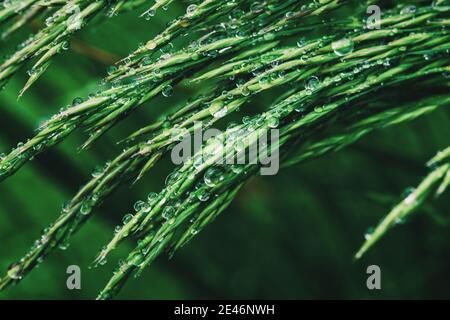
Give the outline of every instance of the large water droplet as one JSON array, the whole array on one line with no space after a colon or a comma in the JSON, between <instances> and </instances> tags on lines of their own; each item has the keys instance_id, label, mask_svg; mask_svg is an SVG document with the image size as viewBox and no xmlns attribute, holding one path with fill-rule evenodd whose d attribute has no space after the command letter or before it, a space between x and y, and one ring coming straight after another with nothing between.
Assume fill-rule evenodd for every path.
<instances>
[{"instance_id":1,"label":"large water droplet","mask_svg":"<svg viewBox=\"0 0 450 320\"><path fill-rule=\"evenodd\" d=\"M137 201L134 205L134 209L137 213L138 212L142 210L146 207L146 203L145 202L140 200L141 201Z\"/></svg>"},{"instance_id":2,"label":"large water droplet","mask_svg":"<svg viewBox=\"0 0 450 320\"><path fill-rule=\"evenodd\" d=\"M318 77L314 76L312 76L306 81L305 85L305 89L308 90L313 91L317 89L320 85L320 81Z\"/></svg>"},{"instance_id":3,"label":"large water droplet","mask_svg":"<svg viewBox=\"0 0 450 320\"><path fill-rule=\"evenodd\" d=\"M123 217L122 222L124 225L128 223L133 219L133 215L131 214L127 214Z\"/></svg>"},{"instance_id":4,"label":"large water droplet","mask_svg":"<svg viewBox=\"0 0 450 320\"><path fill-rule=\"evenodd\" d=\"M216 186L223 181L225 177L224 174L223 169L219 167L210 167L206 172L204 176L204 181L206 185L210 187L214 187Z\"/></svg>"},{"instance_id":5,"label":"large water droplet","mask_svg":"<svg viewBox=\"0 0 450 320\"><path fill-rule=\"evenodd\" d=\"M332 43L331 46L335 54L339 56L343 56L349 54L353 52L354 46L354 44L352 40L347 38L343 38Z\"/></svg>"},{"instance_id":6,"label":"large water droplet","mask_svg":"<svg viewBox=\"0 0 450 320\"><path fill-rule=\"evenodd\" d=\"M152 192L148 195L147 199L150 205L155 203L156 202L158 198L158 194L156 192Z\"/></svg>"},{"instance_id":7,"label":"large water droplet","mask_svg":"<svg viewBox=\"0 0 450 320\"><path fill-rule=\"evenodd\" d=\"M164 97L171 97L169 96L173 95L173 87L170 85L165 86L162 90L162 93Z\"/></svg>"},{"instance_id":8,"label":"large water droplet","mask_svg":"<svg viewBox=\"0 0 450 320\"><path fill-rule=\"evenodd\" d=\"M169 220L170 219L174 216L175 212L175 208L171 206L167 206L163 209L162 216L165 220Z\"/></svg>"},{"instance_id":9,"label":"large water droplet","mask_svg":"<svg viewBox=\"0 0 450 320\"><path fill-rule=\"evenodd\" d=\"M188 16L192 16L195 12L197 8L197 5L193 4L192 4L188 6L187 9L186 13Z\"/></svg>"}]
</instances>

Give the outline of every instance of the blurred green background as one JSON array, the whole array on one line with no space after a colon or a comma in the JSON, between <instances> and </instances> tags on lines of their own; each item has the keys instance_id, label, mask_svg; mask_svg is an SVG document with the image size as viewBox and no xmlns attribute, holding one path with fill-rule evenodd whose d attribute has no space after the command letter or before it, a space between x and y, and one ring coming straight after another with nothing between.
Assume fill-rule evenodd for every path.
<instances>
[{"instance_id":1,"label":"blurred green background","mask_svg":"<svg viewBox=\"0 0 450 320\"><path fill-rule=\"evenodd\" d=\"M362 241L367 228L376 224L398 200L407 187L416 185L427 172L424 163L450 141L449 110L440 110L414 122L372 134L352 147L300 166L288 168L274 177L256 178L249 183L231 206L208 228L170 260L162 256L138 280L132 278L118 297L122 299L272 298L277 299L350 298L449 298L450 248L450 203L448 194L437 201L429 203L408 222L392 231L360 261L354 263L351 258ZM58 216L61 207L89 177L96 167L120 152L123 147L114 143L152 120L179 99L189 96L192 92L183 88L171 99L160 98L148 103L102 138L92 149L81 153L75 151L86 137L79 132L27 165L14 176L0 184L0 269L2 273L27 250L45 227ZM149 21L138 19L135 11L91 26L80 33L74 41L72 49L57 58L46 73L21 100L17 101L17 94L26 80L26 69L15 77L0 94L0 153L31 136L37 125L78 96L84 97L94 90L106 71L108 62L124 56L163 27L171 16L179 15L185 7L174 4L170 9ZM159 191L164 178L171 169L167 160L132 188L123 187L98 210L94 218L74 238L71 246L52 255L19 285L0 293L1 299L92 299L107 282L115 265L134 245L131 241L121 246L105 266L92 270L88 268L96 254L111 236L115 225L119 224L123 215L131 210L134 202L145 197L150 191ZM373 292L366 288L366 267L372 264L380 265L382 272L382 290ZM69 291L66 287L66 268L73 263L82 267L82 290ZM0 54L6 54L32 30L28 29L18 33L6 42L0 43ZM253 106L265 105L261 96L253 101Z\"/></svg>"}]
</instances>

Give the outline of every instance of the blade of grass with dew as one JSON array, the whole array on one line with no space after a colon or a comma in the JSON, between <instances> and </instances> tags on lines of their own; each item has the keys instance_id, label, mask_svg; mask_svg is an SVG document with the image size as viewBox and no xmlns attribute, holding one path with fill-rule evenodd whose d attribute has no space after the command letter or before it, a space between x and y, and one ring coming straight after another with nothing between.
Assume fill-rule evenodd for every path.
<instances>
[{"instance_id":1,"label":"blade of grass with dew","mask_svg":"<svg viewBox=\"0 0 450 320\"><path fill-rule=\"evenodd\" d=\"M355 255L355 259L360 259L371 248L391 229L396 225L403 223L413 213L418 209L432 196L436 198L442 195L446 190L450 183L450 147L440 152L428 163L432 168L430 172L415 189L408 194L400 203L398 203L370 234L366 234L366 240Z\"/></svg>"},{"instance_id":2,"label":"blade of grass with dew","mask_svg":"<svg viewBox=\"0 0 450 320\"><path fill-rule=\"evenodd\" d=\"M147 214L140 224L140 230L145 230L142 236L138 236L138 245L125 261L118 266L112 278L99 295L98 299L109 299L116 295L127 280L134 273L138 274L159 255L164 251L163 246L177 250L196 235L219 214L228 206L235 194L229 197L225 190L231 190L233 185L237 185L236 192L240 189L243 180L247 179L257 171L254 166L249 165L229 170L224 168L220 173L221 178L214 180L215 186L206 178L211 170L219 170L214 165L216 158L203 167L197 167L196 175L202 178L201 173L205 173L205 183L195 181L192 177L191 164L187 164L178 170L176 175L171 177L171 181L159 196L154 195L150 202L146 203L141 210L135 217L129 219L122 228L128 233L132 232L129 224L137 224L136 216L143 212ZM363 131L355 138L353 130L344 129L344 133L338 134L334 137L328 137L321 146L325 149L316 154L307 152L310 156L304 157L301 161L307 160L330 151L338 149L355 141L372 130L387 126L414 119L424 113L432 111L440 105L429 105L429 100L409 107L410 111L405 113L403 108L389 109L384 112L378 113L355 124L355 127ZM170 202L171 194L176 194L175 199L180 200L180 194L186 194L186 198L179 203ZM183 231L180 236L176 237L180 227ZM450 97L447 97L446 106L450 101Z\"/></svg>"},{"instance_id":3,"label":"blade of grass with dew","mask_svg":"<svg viewBox=\"0 0 450 320\"><path fill-rule=\"evenodd\" d=\"M261 36L254 38L242 38L235 35L224 39L220 37L216 41L193 48L186 52L182 51L178 54L167 57L149 65L144 64L140 70L136 70L109 83L110 88L100 92L80 103L78 99L75 105L59 113L48 121L38 130L38 134L26 142L22 146L11 151L0 163L0 181L6 178L15 172L31 158L42 152L47 148L59 143L75 130L82 127L87 128L91 136L86 146L96 140L116 123L132 112L135 108L159 94L168 95L172 90L172 86L193 68L215 59L218 55L208 56L201 56L205 53L227 48L228 50L219 55L224 55L243 48L244 44L250 46L260 42L271 42L272 38L268 40Z\"/></svg>"},{"instance_id":4,"label":"blade of grass with dew","mask_svg":"<svg viewBox=\"0 0 450 320\"><path fill-rule=\"evenodd\" d=\"M19 45L17 50L3 61L0 66L0 87L3 87L10 78L23 66L29 61L33 60L35 57L39 57L38 61L34 63L33 67L28 71L29 79L20 93L19 97L43 74L48 67L53 57L59 53L69 48L69 40L75 33L82 29L93 19L103 13L106 13L111 16L124 9L130 9L142 3L142 0L138 0L128 1L125 7L125 0L116 0L112 2L103 0L97 1L73 0L74 1L65 2L49 16L45 19L45 26ZM33 6L41 6L38 3ZM5 10L9 12L8 6Z\"/></svg>"}]
</instances>

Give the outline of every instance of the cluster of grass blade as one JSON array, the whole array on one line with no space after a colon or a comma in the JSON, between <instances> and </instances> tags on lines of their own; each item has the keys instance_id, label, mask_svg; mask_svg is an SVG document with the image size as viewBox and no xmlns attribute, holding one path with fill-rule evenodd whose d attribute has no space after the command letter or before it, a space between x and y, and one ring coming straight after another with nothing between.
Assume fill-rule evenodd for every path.
<instances>
[{"instance_id":1,"label":"cluster of grass blade","mask_svg":"<svg viewBox=\"0 0 450 320\"><path fill-rule=\"evenodd\" d=\"M280 129L279 145L267 148L281 155L284 166L296 164L342 148L375 129L410 120L450 103L448 95L403 102L394 106L387 101L377 101L380 92L422 80L439 86L444 74L450 71L447 52L450 48L444 11L428 6L419 7L414 12L400 13L396 9L384 14L381 30L367 30L363 23L351 20L323 22L325 27L333 26L334 32L330 35L289 44L290 39L299 39L304 33L322 25L306 19L340 7L342 1L317 1L306 4L298 1L267 0L251 5L245 0L226 1L205 0L198 2L160 34L128 56L105 80L106 89L56 115L41 127L37 135L0 160L0 178L7 178L34 156L61 141L76 129L84 128L91 134L84 147L88 146L137 107L159 94L169 96L176 85L194 82L204 83L204 92L159 120L137 131L127 139L129 146L91 179L64 208L59 218L47 228L25 257L10 268L6 276L0 280L0 290L20 280L58 246L63 245L94 213L93 209L120 185L140 178L181 140L196 129L196 123L202 120L204 127L210 127L233 112L248 107L254 95L284 87L288 91L260 115L244 118L242 124L231 124L222 135L206 142L203 152L195 155L171 174L164 189L159 193L151 193L146 201L137 201L135 215L124 215L124 225L118 228L109 244L105 246L95 261L98 266L105 263L109 253L128 237L139 240L137 246L120 265L98 298L105 299L113 297L131 275L138 274L164 251L174 252L189 241L225 209L245 182L261 169L258 164L218 166L218 161L227 153L237 158L273 128ZM198 40L178 51L171 50L171 42L184 33L198 34Z\"/></svg>"},{"instance_id":2,"label":"cluster of grass blade","mask_svg":"<svg viewBox=\"0 0 450 320\"><path fill-rule=\"evenodd\" d=\"M173 86L190 73L215 61L221 56L228 56L237 51L248 51L243 53L244 59L246 54L259 55L262 49L270 50L269 42L276 46L276 37L287 37L299 31L295 27L297 21L287 18L279 20L289 8L302 12L304 16L320 14L323 10L336 8L338 1L325 1L327 4L313 4L312 8L301 8L297 1L272 1L274 5L273 13L261 20L254 19L255 11L241 17L238 23L233 18L230 22L231 26L208 35L201 41L194 42L186 49L153 58L156 47L147 45L138 49L124 61L125 65L120 67L107 78L105 89L94 94L84 101L77 99L75 104L56 115L41 126L35 136L13 150L0 161L0 181L10 176L28 161L51 146L60 142L75 130L83 128L91 135L82 148L88 146L137 107L159 94L168 95L173 90ZM149 42L163 43L174 37L173 33L180 35L178 28L183 28L184 32L189 32L206 18L219 20L224 13L230 12L234 9L240 12L239 7L249 3L243 0L238 0L224 3L217 0L208 0L201 3L194 12L188 13L173 23L178 27L169 26L166 31ZM249 29L262 28L257 34L243 34L233 26L238 24L244 28L247 24ZM276 21L277 31L270 33L273 28L272 21ZM296 55L301 55L305 50L299 50ZM222 15L213 16L219 10ZM257 45L266 45L258 49ZM264 22L268 27L264 29ZM284 59L293 59L288 56Z\"/></svg>"},{"instance_id":3,"label":"cluster of grass blade","mask_svg":"<svg viewBox=\"0 0 450 320\"><path fill-rule=\"evenodd\" d=\"M120 0L109 1L105 0L73 0L69 1L53 0L23 0L18 1L5 1L0 8L0 23L9 23L7 29L3 31L2 36L4 38L29 22L39 18L44 21L43 26L18 46L15 52L5 58L0 65L0 89L20 69L30 61L34 61L28 72L29 78L19 95L20 96L47 70L54 56L63 51L69 49L71 37L78 31L85 27L88 23L96 17L104 15L113 16L123 11L130 10L144 3L146 0L134 0L130 1Z\"/></svg>"},{"instance_id":4,"label":"cluster of grass blade","mask_svg":"<svg viewBox=\"0 0 450 320\"><path fill-rule=\"evenodd\" d=\"M241 166L237 165L221 167L216 165L220 157L238 150L245 150L278 121L292 117L293 109L286 109L286 104L280 103L274 109L242 125L230 128L223 135L209 142L202 154L197 154L187 163L173 173L168 179L167 187L159 194L150 193L148 201L138 202L136 215L125 217L123 227L116 229L113 239L101 252L96 262L102 264L109 252L115 248L120 241L132 234L138 239L138 246L120 266L107 286L99 298L109 298L119 289L123 282L134 271L140 271L158 255L164 248L175 251L193 237L217 216L229 202L229 190L234 197L234 188L239 189L244 181L257 172L258 165ZM334 113L333 107L337 107L339 103L333 104L330 109L318 110L299 118L294 112L294 121L285 126L281 124L276 126L282 130L280 148L282 156L289 154L284 146L291 150L292 144L303 143L313 141L312 145L307 143L301 152L301 157L294 159L288 155L286 165L301 162L341 148L353 142L374 129L413 119L438 107L448 105L450 98L445 95L440 103L435 104L425 101L387 110L377 109L378 113L371 112L363 116L359 116L360 120L353 123L351 127L325 134L320 130L313 130L316 125L324 125L330 121L329 116ZM302 131L300 142L298 137L300 126L312 136L306 138ZM284 114L283 119L279 118L280 113ZM161 243L168 236L167 243Z\"/></svg>"}]
</instances>

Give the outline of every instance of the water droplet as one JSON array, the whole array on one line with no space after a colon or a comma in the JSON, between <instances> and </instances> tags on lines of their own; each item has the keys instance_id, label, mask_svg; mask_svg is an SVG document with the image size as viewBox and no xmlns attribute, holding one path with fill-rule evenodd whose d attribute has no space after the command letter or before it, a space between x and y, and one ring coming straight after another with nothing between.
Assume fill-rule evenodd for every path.
<instances>
[{"instance_id":1,"label":"water droplet","mask_svg":"<svg viewBox=\"0 0 450 320\"><path fill-rule=\"evenodd\" d=\"M405 190L403 194L404 202L404 203L408 205L412 205L417 201L417 197L414 188L409 188Z\"/></svg>"},{"instance_id":2,"label":"water droplet","mask_svg":"<svg viewBox=\"0 0 450 320\"><path fill-rule=\"evenodd\" d=\"M138 212L142 210L145 209L145 208L147 205L144 201L140 200L141 201L137 201L134 205L134 209L137 213Z\"/></svg>"},{"instance_id":3,"label":"water droplet","mask_svg":"<svg viewBox=\"0 0 450 320\"><path fill-rule=\"evenodd\" d=\"M217 119L222 118L226 116L228 112L228 108L226 106L222 106L222 104L220 103L213 103L208 109L212 116Z\"/></svg>"},{"instance_id":4,"label":"water droplet","mask_svg":"<svg viewBox=\"0 0 450 320\"><path fill-rule=\"evenodd\" d=\"M123 217L122 222L124 225L128 223L133 219L133 215L131 214L127 214Z\"/></svg>"},{"instance_id":5,"label":"water droplet","mask_svg":"<svg viewBox=\"0 0 450 320\"><path fill-rule=\"evenodd\" d=\"M12 263L8 268L7 274L9 278L10 278L14 280L20 280L22 277L22 267L18 264Z\"/></svg>"},{"instance_id":6,"label":"water droplet","mask_svg":"<svg viewBox=\"0 0 450 320\"><path fill-rule=\"evenodd\" d=\"M166 186L170 186L170 185L174 184L181 175L180 173L175 171L176 172L174 172L170 174L166 177L165 184Z\"/></svg>"},{"instance_id":7,"label":"water droplet","mask_svg":"<svg viewBox=\"0 0 450 320\"><path fill-rule=\"evenodd\" d=\"M375 230L373 227L369 227L364 236L365 240L367 240L371 239Z\"/></svg>"},{"instance_id":8,"label":"water droplet","mask_svg":"<svg viewBox=\"0 0 450 320\"><path fill-rule=\"evenodd\" d=\"M269 118L267 123L268 127L274 129L278 127L280 122L278 118L273 116Z\"/></svg>"},{"instance_id":9,"label":"water droplet","mask_svg":"<svg viewBox=\"0 0 450 320\"><path fill-rule=\"evenodd\" d=\"M400 14L402 15L411 14L415 13L417 9L416 6L412 5L407 5L401 9Z\"/></svg>"},{"instance_id":10,"label":"water droplet","mask_svg":"<svg viewBox=\"0 0 450 320\"><path fill-rule=\"evenodd\" d=\"M195 12L197 8L197 5L193 4L192 4L188 6L187 9L186 13L188 16L192 16Z\"/></svg>"},{"instance_id":11,"label":"water droplet","mask_svg":"<svg viewBox=\"0 0 450 320\"><path fill-rule=\"evenodd\" d=\"M354 44L352 40L347 38L345 38L332 42L331 46L335 54L339 56L343 56L349 54L353 52L354 46Z\"/></svg>"},{"instance_id":12,"label":"water droplet","mask_svg":"<svg viewBox=\"0 0 450 320\"><path fill-rule=\"evenodd\" d=\"M158 198L158 194L154 192L150 192L147 198L147 199L150 205L155 203L156 202Z\"/></svg>"},{"instance_id":13,"label":"water droplet","mask_svg":"<svg viewBox=\"0 0 450 320\"><path fill-rule=\"evenodd\" d=\"M115 66L110 66L107 70L107 74L110 75L117 71L117 67Z\"/></svg>"},{"instance_id":14,"label":"water droplet","mask_svg":"<svg viewBox=\"0 0 450 320\"><path fill-rule=\"evenodd\" d=\"M320 113L323 112L324 109L323 106L316 106L315 108L314 106L314 110L316 113Z\"/></svg>"},{"instance_id":15,"label":"water droplet","mask_svg":"<svg viewBox=\"0 0 450 320\"><path fill-rule=\"evenodd\" d=\"M90 213L91 209L91 205L89 203L85 202L84 202L81 207L80 209L80 213L83 215L88 215Z\"/></svg>"},{"instance_id":16,"label":"water droplet","mask_svg":"<svg viewBox=\"0 0 450 320\"><path fill-rule=\"evenodd\" d=\"M320 81L318 77L314 76L312 76L306 81L305 85L305 89L308 90L313 91L317 89L320 85Z\"/></svg>"},{"instance_id":17,"label":"water droplet","mask_svg":"<svg viewBox=\"0 0 450 320\"><path fill-rule=\"evenodd\" d=\"M64 41L63 43L62 41L61 48L64 50L68 50L69 48L69 43L68 41Z\"/></svg>"},{"instance_id":18,"label":"water droplet","mask_svg":"<svg viewBox=\"0 0 450 320\"><path fill-rule=\"evenodd\" d=\"M162 216L165 220L169 220L170 219L174 216L175 212L175 208L172 206L167 206L163 209Z\"/></svg>"},{"instance_id":19,"label":"water droplet","mask_svg":"<svg viewBox=\"0 0 450 320\"><path fill-rule=\"evenodd\" d=\"M64 251L67 250L70 245L68 242L64 241L58 245L58 247L59 249Z\"/></svg>"},{"instance_id":20,"label":"water droplet","mask_svg":"<svg viewBox=\"0 0 450 320\"><path fill-rule=\"evenodd\" d=\"M149 20L153 17L155 16L156 12L155 10L149 10L145 13L144 18L145 20Z\"/></svg>"},{"instance_id":21,"label":"water droplet","mask_svg":"<svg viewBox=\"0 0 450 320\"><path fill-rule=\"evenodd\" d=\"M196 170L199 170L205 162L202 155L200 154L198 154L194 156L193 161L193 165Z\"/></svg>"},{"instance_id":22,"label":"water droplet","mask_svg":"<svg viewBox=\"0 0 450 320\"><path fill-rule=\"evenodd\" d=\"M245 167L244 165L235 164L231 166L231 171L236 174L240 174L244 171Z\"/></svg>"},{"instance_id":23,"label":"water droplet","mask_svg":"<svg viewBox=\"0 0 450 320\"><path fill-rule=\"evenodd\" d=\"M165 86L162 90L162 93L164 97L171 97L169 96L173 95L173 87L170 85Z\"/></svg>"},{"instance_id":24,"label":"water droplet","mask_svg":"<svg viewBox=\"0 0 450 320\"><path fill-rule=\"evenodd\" d=\"M205 172L204 179L205 184L210 187L214 187L216 186L223 181L225 177L223 171L223 169L219 167L211 167Z\"/></svg>"},{"instance_id":25,"label":"water droplet","mask_svg":"<svg viewBox=\"0 0 450 320\"><path fill-rule=\"evenodd\" d=\"M205 190L201 190L197 193L197 197L199 201L203 202L208 201L211 195L210 193Z\"/></svg>"}]
</instances>

